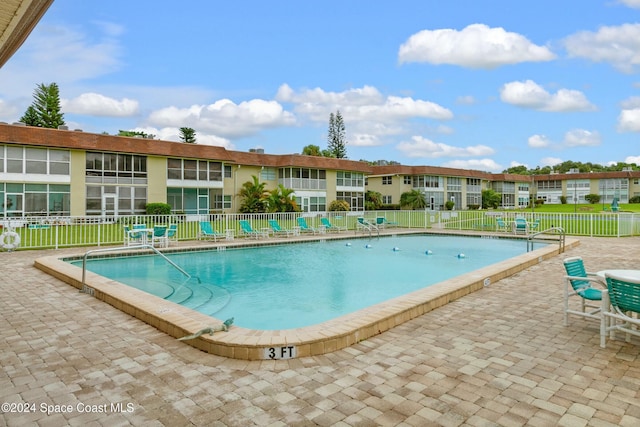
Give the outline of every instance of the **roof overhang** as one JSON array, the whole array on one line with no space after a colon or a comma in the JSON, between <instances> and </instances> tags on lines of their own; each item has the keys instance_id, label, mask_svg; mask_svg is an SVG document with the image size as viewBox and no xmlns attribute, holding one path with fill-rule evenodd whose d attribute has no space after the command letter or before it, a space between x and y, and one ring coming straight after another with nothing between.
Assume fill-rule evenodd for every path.
<instances>
[{"instance_id":1,"label":"roof overhang","mask_svg":"<svg viewBox=\"0 0 640 427\"><path fill-rule=\"evenodd\" d=\"M2 0L0 3L0 67L2 67L23 43L36 25L53 2L53 0Z\"/></svg>"}]
</instances>

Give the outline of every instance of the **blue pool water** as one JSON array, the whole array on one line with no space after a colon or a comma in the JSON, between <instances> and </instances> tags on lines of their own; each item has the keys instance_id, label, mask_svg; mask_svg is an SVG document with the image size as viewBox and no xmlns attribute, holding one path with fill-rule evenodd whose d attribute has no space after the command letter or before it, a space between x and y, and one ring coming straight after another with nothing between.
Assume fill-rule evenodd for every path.
<instances>
[{"instance_id":1,"label":"blue pool water","mask_svg":"<svg viewBox=\"0 0 640 427\"><path fill-rule=\"evenodd\" d=\"M414 235L292 244L247 248L235 248L222 251L201 251L166 254L170 259L193 276L189 279L159 256L135 256L89 260L86 267L91 271L223 320L234 316L235 325L252 329L267 330L289 329L317 324L428 286L526 252L526 242L522 240L494 239L451 236Z\"/></svg>"}]
</instances>

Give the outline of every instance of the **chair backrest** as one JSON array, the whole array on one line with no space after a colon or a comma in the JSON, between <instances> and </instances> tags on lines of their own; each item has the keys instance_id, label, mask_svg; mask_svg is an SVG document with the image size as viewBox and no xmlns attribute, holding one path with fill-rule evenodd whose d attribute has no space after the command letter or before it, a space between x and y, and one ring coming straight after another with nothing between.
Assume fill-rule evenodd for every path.
<instances>
[{"instance_id":1,"label":"chair backrest","mask_svg":"<svg viewBox=\"0 0 640 427\"><path fill-rule=\"evenodd\" d=\"M531 229L537 229L540 223L540 219L536 219L531 225Z\"/></svg>"},{"instance_id":2,"label":"chair backrest","mask_svg":"<svg viewBox=\"0 0 640 427\"><path fill-rule=\"evenodd\" d=\"M274 219L271 219L268 221L271 228L275 231L282 231L282 230L278 222Z\"/></svg>"},{"instance_id":3,"label":"chair backrest","mask_svg":"<svg viewBox=\"0 0 640 427\"><path fill-rule=\"evenodd\" d=\"M161 237L165 236L167 231L167 227L165 226L154 226L153 230L153 236L156 237Z\"/></svg>"},{"instance_id":4,"label":"chair backrest","mask_svg":"<svg viewBox=\"0 0 640 427\"><path fill-rule=\"evenodd\" d=\"M243 232L247 232L252 233L255 231L253 229L247 220L239 220L239 223L241 228Z\"/></svg>"},{"instance_id":5,"label":"chair backrest","mask_svg":"<svg viewBox=\"0 0 640 427\"><path fill-rule=\"evenodd\" d=\"M201 231L207 234L213 234L213 230L210 222L206 221L201 221L200 223L200 227Z\"/></svg>"},{"instance_id":6,"label":"chair backrest","mask_svg":"<svg viewBox=\"0 0 640 427\"><path fill-rule=\"evenodd\" d=\"M606 278L610 301L613 306L624 312L632 311L633 312L640 313L640 280L633 280L615 275L611 274L606 274Z\"/></svg>"},{"instance_id":7,"label":"chair backrest","mask_svg":"<svg viewBox=\"0 0 640 427\"><path fill-rule=\"evenodd\" d=\"M382 225L386 222L384 217L377 217L376 220L376 224L378 225Z\"/></svg>"},{"instance_id":8,"label":"chair backrest","mask_svg":"<svg viewBox=\"0 0 640 427\"><path fill-rule=\"evenodd\" d=\"M170 224L169 228L167 232L167 236L170 237L174 237L177 232L177 224Z\"/></svg>"},{"instance_id":9,"label":"chair backrest","mask_svg":"<svg viewBox=\"0 0 640 427\"><path fill-rule=\"evenodd\" d=\"M587 273L583 261L581 257L570 257L563 260L563 263L568 276L578 277L582 277L587 278ZM590 282L586 280L570 279L569 280L572 286L576 290L580 290L586 287L590 287Z\"/></svg>"},{"instance_id":10,"label":"chair backrest","mask_svg":"<svg viewBox=\"0 0 640 427\"><path fill-rule=\"evenodd\" d=\"M322 225L323 225L328 228L332 228L332 225L328 218L323 217L321 220Z\"/></svg>"},{"instance_id":11,"label":"chair backrest","mask_svg":"<svg viewBox=\"0 0 640 427\"><path fill-rule=\"evenodd\" d=\"M146 224L134 224L133 227L133 229L147 229Z\"/></svg>"},{"instance_id":12,"label":"chair backrest","mask_svg":"<svg viewBox=\"0 0 640 427\"><path fill-rule=\"evenodd\" d=\"M505 227L506 224L505 223L503 219L499 217L496 218L496 223L501 227Z\"/></svg>"},{"instance_id":13,"label":"chair backrest","mask_svg":"<svg viewBox=\"0 0 640 427\"><path fill-rule=\"evenodd\" d=\"M298 225L299 225L301 229L306 230L304 229L309 229L309 227L304 217L298 217L297 219Z\"/></svg>"},{"instance_id":14,"label":"chair backrest","mask_svg":"<svg viewBox=\"0 0 640 427\"><path fill-rule=\"evenodd\" d=\"M358 217L357 219L358 223L363 224L365 224L365 221L363 217Z\"/></svg>"},{"instance_id":15,"label":"chair backrest","mask_svg":"<svg viewBox=\"0 0 640 427\"><path fill-rule=\"evenodd\" d=\"M527 227L527 223L525 218L515 218L515 220L514 221L517 228L525 228Z\"/></svg>"}]
</instances>

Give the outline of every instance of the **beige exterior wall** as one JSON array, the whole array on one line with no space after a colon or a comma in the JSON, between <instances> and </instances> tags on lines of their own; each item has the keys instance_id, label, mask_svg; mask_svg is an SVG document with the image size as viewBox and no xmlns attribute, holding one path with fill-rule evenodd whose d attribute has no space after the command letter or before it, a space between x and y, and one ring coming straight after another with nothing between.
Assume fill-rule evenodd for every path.
<instances>
[{"instance_id":1,"label":"beige exterior wall","mask_svg":"<svg viewBox=\"0 0 640 427\"><path fill-rule=\"evenodd\" d=\"M147 193L147 203L167 203L167 180L168 176L167 169L167 158L163 157L149 156L147 158L147 172L148 176Z\"/></svg>"},{"instance_id":2,"label":"beige exterior wall","mask_svg":"<svg viewBox=\"0 0 640 427\"><path fill-rule=\"evenodd\" d=\"M70 205L70 215L75 216L80 216L85 215L86 201L86 187L85 183L86 169L86 151L70 150L70 192L71 196Z\"/></svg>"}]
</instances>

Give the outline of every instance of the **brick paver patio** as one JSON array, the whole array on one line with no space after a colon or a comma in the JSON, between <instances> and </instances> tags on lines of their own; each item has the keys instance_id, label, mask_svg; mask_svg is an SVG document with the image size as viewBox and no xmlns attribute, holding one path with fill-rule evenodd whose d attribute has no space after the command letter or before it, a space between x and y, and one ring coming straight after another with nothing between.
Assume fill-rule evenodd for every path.
<instances>
[{"instance_id":1,"label":"brick paver patio","mask_svg":"<svg viewBox=\"0 0 640 427\"><path fill-rule=\"evenodd\" d=\"M3 406L0 425L17 426L126 426L252 426L523 426L640 426L640 339L608 341L606 350L599 347L599 324L573 317L569 327L562 326L562 257L581 255L591 271L609 268L640 268L637 254L639 239L582 238L581 246L352 347L323 356L282 361L247 362L207 355L32 267L34 259L44 255L82 252L76 250L0 253L0 363L0 402L15 405Z\"/></svg>"}]
</instances>

